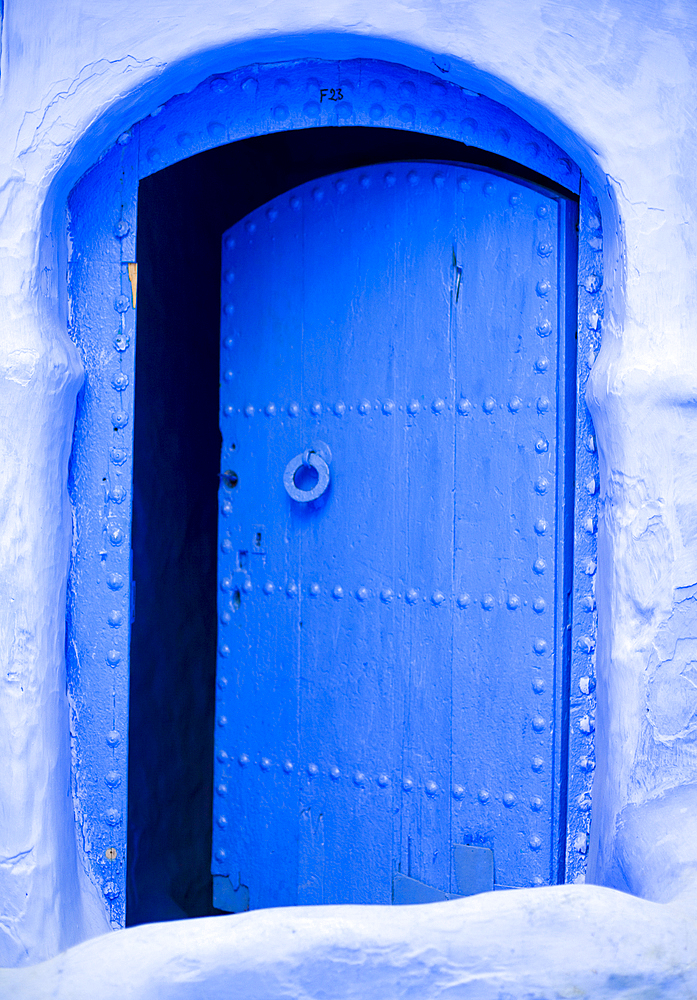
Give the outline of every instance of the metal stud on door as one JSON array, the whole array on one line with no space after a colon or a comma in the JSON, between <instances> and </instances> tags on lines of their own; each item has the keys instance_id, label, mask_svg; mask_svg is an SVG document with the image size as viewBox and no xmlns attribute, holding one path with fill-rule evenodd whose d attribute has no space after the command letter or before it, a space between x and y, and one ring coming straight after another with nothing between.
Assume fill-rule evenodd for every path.
<instances>
[{"instance_id":1,"label":"metal stud on door","mask_svg":"<svg viewBox=\"0 0 697 1000\"><path fill-rule=\"evenodd\" d=\"M558 723L563 691L564 561L571 553L565 525L564 258L571 209L562 198L499 174L452 164L399 163L356 170L305 185L257 210L226 233L223 244L219 643L213 874L216 905L224 909L332 902L383 903L466 894L489 885L518 886L556 882L562 773Z\"/></svg>"}]
</instances>

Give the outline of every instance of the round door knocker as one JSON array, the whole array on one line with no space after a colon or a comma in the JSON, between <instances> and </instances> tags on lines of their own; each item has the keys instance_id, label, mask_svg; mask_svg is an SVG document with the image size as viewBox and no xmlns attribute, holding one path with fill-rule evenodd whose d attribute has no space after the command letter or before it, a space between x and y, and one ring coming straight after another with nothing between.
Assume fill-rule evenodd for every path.
<instances>
[{"instance_id":1,"label":"round door knocker","mask_svg":"<svg viewBox=\"0 0 697 1000\"><path fill-rule=\"evenodd\" d=\"M326 490L330 482L329 464L331 460L331 451L322 441L308 447L303 453L294 457L287 465L283 477L283 482L287 493L292 500L301 503L306 503L318 499ZM314 469L317 473L318 479L314 486L308 490L300 489L295 482L295 476L302 467Z\"/></svg>"}]
</instances>

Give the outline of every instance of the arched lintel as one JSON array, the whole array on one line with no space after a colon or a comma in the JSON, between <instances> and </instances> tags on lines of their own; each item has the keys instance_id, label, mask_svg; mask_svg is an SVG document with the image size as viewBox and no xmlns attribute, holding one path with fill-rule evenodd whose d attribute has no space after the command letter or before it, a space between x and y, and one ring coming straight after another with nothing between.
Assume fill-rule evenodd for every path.
<instances>
[{"instance_id":1,"label":"arched lintel","mask_svg":"<svg viewBox=\"0 0 697 1000\"><path fill-rule=\"evenodd\" d=\"M600 208L605 230L605 294L612 296L613 310L619 317L623 298L623 248L622 229L614 190L589 141L545 105L494 74L450 53L438 53L389 37L320 31L232 40L213 48L191 53L163 67L160 62L143 69L141 78L101 113L93 115L88 126L76 137L47 187L41 211L43 240L38 254L38 271L64 276L66 248L66 204L69 193L81 179L113 152L117 139L148 119L155 111L189 99L214 76L226 78L253 68L262 72L275 65L290 65L310 60L328 65L341 61L374 60L415 73L428 74L473 95L485 97L516 116L555 143L580 170ZM63 286L54 289L62 317L67 312ZM193 155L191 151L181 150L178 159ZM217 140L202 149L222 144Z\"/></svg>"},{"instance_id":2,"label":"arched lintel","mask_svg":"<svg viewBox=\"0 0 697 1000\"><path fill-rule=\"evenodd\" d=\"M119 240L120 260L135 260L137 184L144 177L198 153L254 136L322 126L387 127L447 138L463 144L463 160L467 160L467 148L475 148L505 158L578 196L582 177L580 168L560 146L507 107L449 79L448 62L433 56L427 70L382 60L359 58L332 60L305 57L275 63L259 61L229 71L210 74L188 91L175 93L164 103L152 107L149 114L117 134L116 141L73 189L84 193L81 212L72 214L71 245L80 247L85 226L93 242L102 225L100 256L114 257L113 228L119 220L128 224L129 234ZM180 67L179 80L189 83L191 71Z\"/></svg>"},{"instance_id":3,"label":"arched lintel","mask_svg":"<svg viewBox=\"0 0 697 1000\"><path fill-rule=\"evenodd\" d=\"M84 173L100 159L120 134L174 98L190 95L208 78L215 75L225 76L244 68L311 60L328 63L351 60L376 60L420 73L426 73L499 103L554 141L576 163L589 181L602 207L607 179L589 142L540 101L521 91L500 77L450 53L437 53L390 37L319 31L284 35L231 40L213 49L194 52L164 66L160 63L147 67L131 90L122 94L108 108L95 116L73 144L55 179L60 190L67 193Z\"/></svg>"},{"instance_id":4,"label":"arched lintel","mask_svg":"<svg viewBox=\"0 0 697 1000\"><path fill-rule=\"evenodd\" d=\"M62 318L68 313L62 275L66 274L66 204L69 193L79 180L113 152L116 140L158 109L190 96L214 76L229 77L251 67L261 68L310 60L328 63L346 60L376 60L417 73L425 73L468 92L495 101L553 141L578 166L600 208L606 239L604 251L605 296L610 298L615 316L621 317L623 296L623 243L621 222L614 190L590 142L545 105L494 74L448 52L438 53L390 37L321 31L230 40L214 48L192 53L164 66L158 62L144 69L136 84L101 112L93 115L88 126L76 137L46 188L41 213L43 237L39 248L37 270L47 275L56 274L59 287L50 288ZM182 149L179 159L193 154Z\"/></svg>"}]
</instances>

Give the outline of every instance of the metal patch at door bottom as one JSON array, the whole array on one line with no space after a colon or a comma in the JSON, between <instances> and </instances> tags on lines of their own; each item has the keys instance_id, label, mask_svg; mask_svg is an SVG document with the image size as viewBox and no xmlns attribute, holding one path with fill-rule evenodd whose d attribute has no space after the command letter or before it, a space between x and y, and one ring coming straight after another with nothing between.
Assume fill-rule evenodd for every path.
<instances>
[{"instance_id":1,"label":"metal patch at door bottom","mask_svg":"<svg viewBox=\"0 0 697 1000\"><path fill-rule=\"evenodd\" d=\"M453 848L453 865L460 894L466 896L494 890L494 858L493 851L488 848L477 847L455 844Z\"/></svg>"},{"instance_id":2,"label":"metal patch at door bottom","mask_svg":"<svg viewBox=\"0 0 697 1000\"><path fill-rule=\"evenodd\" d=\"M250 896L248 886L241 884L234 886L229 876L213 874L213 905L217 909L232 913L240 913L250 910Z\"/></svg>"},{"instance_id":3,"label":"metal patch at door bottom","mask_svg":"<svg viewBox=\"0 0 697 1000\"><path fill-rule=\"evenodd\" d=\"M459 893L447 893L398 872L393 877L393 905L420 904L458 899L463 897L494 890L494 857L491 849L455 844L453 848L453 862Z\"/></svg>"},{"instance_id":4,"label":"metal patch at door bottom","mask_svg":"<svg viewBox=\"0 0 697 1000\"><path fill-rule=\"evenodd\" d=\"M393 905L401 905L420 904L445 901L460 898L459 895L446 893L410 877L398 873L393 876Z\"/></svg>"}]
</instances>

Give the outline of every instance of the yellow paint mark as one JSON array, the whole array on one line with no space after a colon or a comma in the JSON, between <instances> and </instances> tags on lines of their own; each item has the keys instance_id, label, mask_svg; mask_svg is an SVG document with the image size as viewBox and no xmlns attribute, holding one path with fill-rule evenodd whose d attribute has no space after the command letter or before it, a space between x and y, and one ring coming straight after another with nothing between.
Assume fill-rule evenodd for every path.
<instances>
[{"instance_id":1,"label":"yellow paint mark","mask_svg":"<svg viewBox=\"0 0 697 1000\"><path fill-rule=\"evenodd\" d=\"M137 290L137 284L138 266L136 262L127 263L128 275L132 292L132 304L134 309L136 308Z\"/></svg>"}]
</instances>

